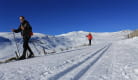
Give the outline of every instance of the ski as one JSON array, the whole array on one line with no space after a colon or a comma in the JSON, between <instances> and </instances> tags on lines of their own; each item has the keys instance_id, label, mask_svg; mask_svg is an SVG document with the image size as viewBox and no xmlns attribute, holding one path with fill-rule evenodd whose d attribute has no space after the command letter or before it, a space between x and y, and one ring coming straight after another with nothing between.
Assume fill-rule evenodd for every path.
<instances>
[{"instance_id":1,"label":"ski","mask_svg":"<svg viewBox=\"0 0 138 80\"><path fill-rule=\"evenodd\" d=\"M18 53L15 51L16 56L17 60L19 57Z\"/></svg>"},{"instance_id":2,"label":"ski","mask_svg":"<svg viewBox=\"0 0 138 80\"><path fill-rule=\"evenodd\" d=\"M4 63L8 63L14 61L18 61L19 60L19 56L17 52L15 50L15 53L16 57L13 57L8 59L4 61L0 61L0 64Z\"/></svg>"},{"instance_id":3,"label":"ski","mask_svg":"<svg viewBox=\"0 0 138 80\"><path fill-rule=\"evenodd\" d=\"M18 56L18 59L16 55L16 57L12 57L6 60L2 61L0 61L0 64L13 62L16 61L21 61ZM38 56L34 56L29 58L23 59L21 60L24 60L31 59L36 57ZM16 53L15 52L15 54L16 54Z\"/></svg>"},{"instance_id":4,"label":"ski","mask_svg":"<svg viewBox=\"0 0 138 80\"><path fill-rule=\"evenodd\" d=\"M11 57L13 58L10 58L4 61L0 61L0 64L4 63L8 63L13 61L17 61L17 58L15 57Z\"/></svg>"}]
</instances>

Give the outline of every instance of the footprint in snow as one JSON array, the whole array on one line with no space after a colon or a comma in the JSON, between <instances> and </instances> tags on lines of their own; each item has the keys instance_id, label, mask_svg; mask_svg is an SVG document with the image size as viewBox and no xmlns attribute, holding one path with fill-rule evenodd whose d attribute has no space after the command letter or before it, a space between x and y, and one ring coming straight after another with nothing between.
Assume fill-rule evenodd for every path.
<instances>
[{"instance_id":1,"label":"footprint in snow","mask_svg":"<svg viewBox=\"0 0 138 80\"><path fill-rule=\"evenodd\" d=\"M4 74L3 72L0 72L0 80L3 78Z\"/></svg>"}]
</instances>

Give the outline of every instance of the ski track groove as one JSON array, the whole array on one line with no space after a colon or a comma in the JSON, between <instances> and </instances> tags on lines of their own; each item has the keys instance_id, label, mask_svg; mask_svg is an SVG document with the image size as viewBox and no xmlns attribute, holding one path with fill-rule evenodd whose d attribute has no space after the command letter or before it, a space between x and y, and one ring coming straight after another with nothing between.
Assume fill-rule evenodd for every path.
<instances>
[{"instance_id":1,"label":"ski track groove","mask_svg":"<svg viewBox=\"0 0 138 80\"><path fill-rule=\"evenodd\" d=\"M78 73L72 80L79 80L90 68L91 67L103 56L106 51L110 48L111 44L110 45L105 48L104 47L105 51L104 49L99 56L95 59L88 65L83 69L80 71Z\"/></svg>"},{"instance_id":2,"label":"ski track groove","mask_svg":"<svg viewBox=\"0 0 138 80\"><path fill-rule=\"evenodd\" d=\"M81 65L90 59L95 56L102 51L102 53L95 59L93 59L95 60L91 62L90 65L89 65L85 68L84 68L82 73L82 70L74 77L75 78L71 80L79 80L77 79L81 78L82 75L86 72L87 72L89 68L95 64L102 56L110 47L111 45L111 43L98 50L89 56L85 59L80 62L79 62L76 64L75 64L72 66L68 68L63 71L62 71L57 74L56 74L53 76L47 79L50 80L58 80L59 79L68 73L74 70L75 69L77 69L77 67L81 66ZM91 53L90 51L89 53ZM105 49L105 50L104 51L104 49ZM88 69L87 69L87 68L88 68Z\"/></svg>"},{"instance_id":3,"label":"ski track groove","mask_svg":"<svg viewBox=\"0 0 138 80\"><path fill-rule=\"evenodd\" d=\"M0 79L3 80L4 73L2 72L0 72Z\"/></svg>"},{"instance_id":4,"label":"ski track groove","mask_svg":"<svg viewBox=\"0 0 138 80\"><path fill-rule=\"evenodd\" d=\"M68 59L63 62L67 62L67 63L64 63L60 65L54 67L57 69L59 69L63 66L64 66L69 62L67 61L74 61L79 58L81 58L85 56L89 55L89 53L85 53L87 48L85 47L86 48L81 48L77 49L77 51L81 52L82 53L84 54L80 54L78 57L78 54L72 55L71 59L68 60ZM76 51L76 50L68 50L70 51L65 51L60 54L67 53L71 52ZM41 78L44 79L42 78L47 76L46 75L40 75L44 77ZM43 73L42 74L46 72L47 73L49 71L43 71ZM88 49L90 49L89 46ZM53 53L52 55L54 55ZM82 51L80 51L80 50L81 50ZM57 52L57 54L58 54L58 53ZM50 55L49 54L49 56L50 56ZM41 80L41 79L40 78L40 80Z\"/></svg>"}]
</instances>

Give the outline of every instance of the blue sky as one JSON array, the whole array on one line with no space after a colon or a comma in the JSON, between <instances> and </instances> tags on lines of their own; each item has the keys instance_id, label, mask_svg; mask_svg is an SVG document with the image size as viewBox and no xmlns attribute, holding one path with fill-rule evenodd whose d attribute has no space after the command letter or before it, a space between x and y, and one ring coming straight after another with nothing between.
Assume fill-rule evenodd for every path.
<instances>
[{"instance_id":1,"label":"blue sky","mask_svg":"<svg viewBox=\"0 0 138 80\"><path fill-rule=\"evenodd\" d=\"M25 16L32 26L34 32L44 33L46 34L55 35L73 31L77 31L81 30L95 32L111 32L128 29L133 30L138 28L138 0L1 0L0 3L0 32L8 32L13 28L17 28L19 24L18 16Z\"/></svg>"}]
</instances>

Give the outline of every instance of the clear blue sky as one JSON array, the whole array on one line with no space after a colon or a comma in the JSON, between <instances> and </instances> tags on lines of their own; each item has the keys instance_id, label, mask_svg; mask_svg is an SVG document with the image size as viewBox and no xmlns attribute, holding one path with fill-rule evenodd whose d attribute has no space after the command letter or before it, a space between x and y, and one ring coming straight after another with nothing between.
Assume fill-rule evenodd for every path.
<instances>
[{"instance_id":1,"label":"clear blue sky","mask_svg":"<svg viewBox=\"0 0 138 80\"><path fill-rule=\"evenodd\" d=\"M25 16L28 21L29 21L33 28L34 32L36 32L54 35L60 34L72 31L77 31L81 30L95 32L111 32L128 29L132 30L138 28L138 0L1 0L0 3L0 32L8 32L13 28L17 28L19 24L18 16Z\"/></svg>"}]
</instances>

